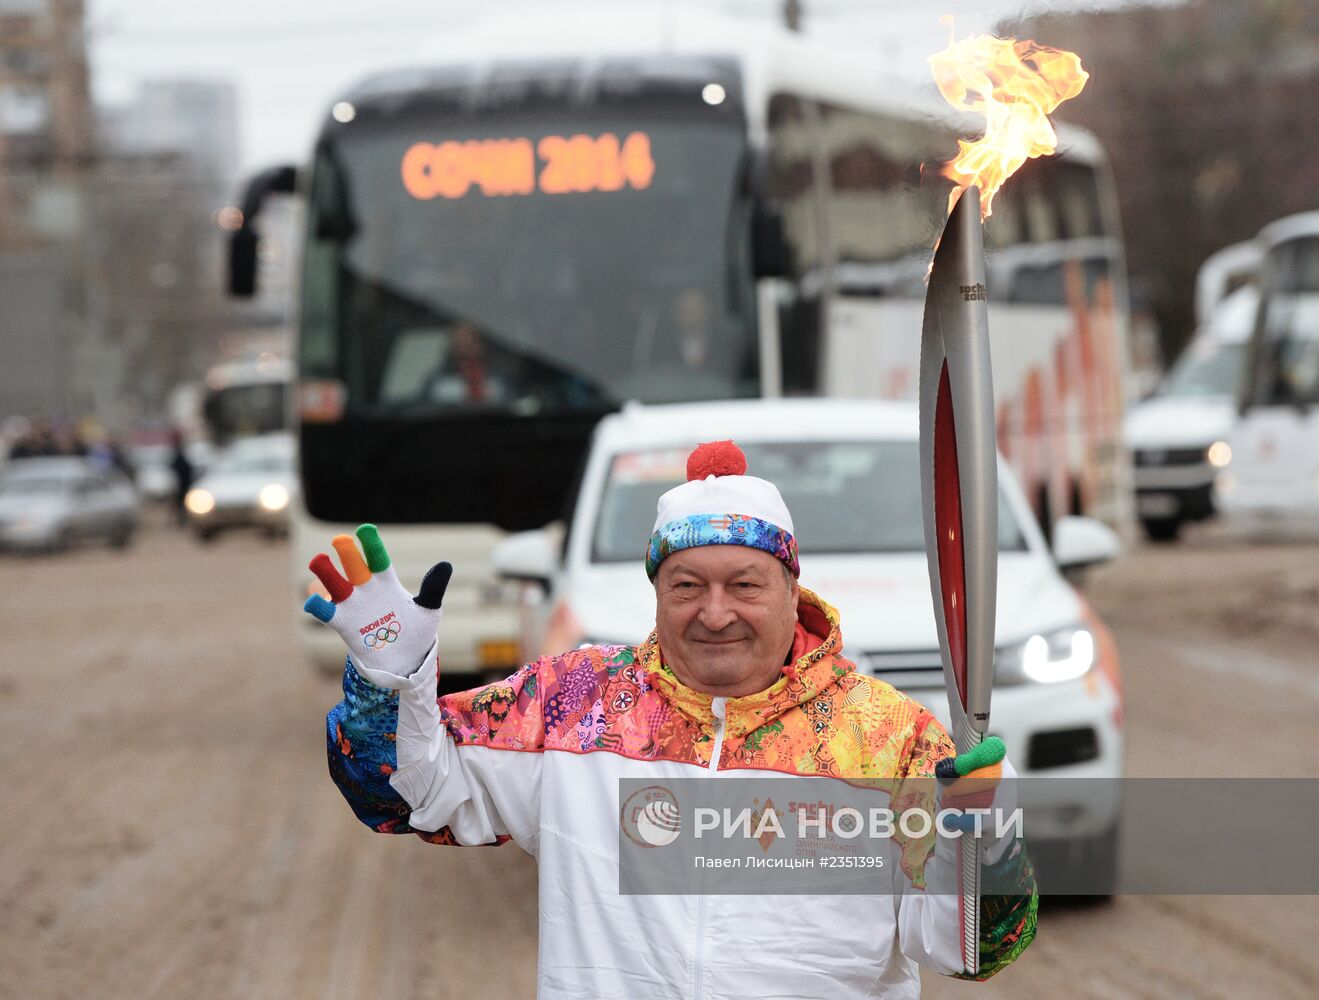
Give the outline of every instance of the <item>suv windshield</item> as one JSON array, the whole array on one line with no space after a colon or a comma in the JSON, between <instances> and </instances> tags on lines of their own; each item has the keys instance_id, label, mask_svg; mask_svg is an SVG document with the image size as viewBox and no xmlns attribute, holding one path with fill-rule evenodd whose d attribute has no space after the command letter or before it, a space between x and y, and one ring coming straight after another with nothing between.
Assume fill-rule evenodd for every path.
<instances>
[{"instance_id":1,"label":"suv windshield","mask_svg":"<svg viewBox=\"0 0 1319 1000\"><path fill-rule=\"evenodd\" d=\"M924 552L924 541L917 442L871 441L743 443L750 473L777 485L793 518L796 538L802 555L823 554ZM692 447L620 453L613 459L593 537L593 562L637 561L653 528L658 499L665 491L685 481L685 463ZM1026 543L1006 498L999 494L999 550L1023 551Z\"/></svg>"},{"instance_id":2,"label":"suv windshield","mask_svg":"<svg viewBox=\"0 0 1319 1000\"><path fill-rule=\"evenodd\" d=\"M1192 345L1175 364L1159 392L1159 396L1186 397L1230 396L1235 393L1240 375L1245 345L1205 342Z\"/></svg>"},{"instance_id":3,"label":"suv windshield","mask_svg":"<svg viewBox=\"0 0 1319 1000\"><path fill-rule=\"evenodd\" d=\"M216 471L220 473L233 474L240 474L264 472L269 473L291 473L293 469L292 456L264 453L247 453L238 455L226 456L217 464Z\"/></svg>"}]
</instances>

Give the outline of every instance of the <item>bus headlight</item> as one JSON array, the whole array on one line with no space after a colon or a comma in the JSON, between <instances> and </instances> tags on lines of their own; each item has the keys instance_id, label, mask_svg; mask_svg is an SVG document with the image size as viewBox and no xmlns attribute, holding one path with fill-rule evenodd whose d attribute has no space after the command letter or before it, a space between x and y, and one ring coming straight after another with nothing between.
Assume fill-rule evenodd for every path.
<instances>
[{"instance_id":1,"label":"bus headlight","mask_svg":"<svg viewBox=\"0 0 1319 1000\"><path fill-rule=\"evenodd\" d=\"M258 503L265 510L271 512L277 512L287 507L289 500L289 492L284 486L277 483L272 483L262 487L258 495Z\"/></svg>"},{"instance_id":2,"label":"bus headlight","mask_svg":"<svg viewBox=\"0 0 1319 1000\"><path fill-rule=\"evenodd\" d=\"M1206 458L1210 465L1217 469L1224 469L1230 464L1232 456L1232 449L1226 441L1218 440L1209 446L1206 452Z\"/></svg>"},{"instance_id":3,"label":"bus headlight","mask_svg":"<svg viewBox=\"0 0 1319 1000\"><path fill-rule=\"evenodd\" d=\"M1074 626L1047 633L1032 635L1023 642L1002 651L997 659L995 678L998 683L1008 684L1028 682L1053 683L1079 678L1094 666L1096 655L1096 645L1093 633L1084 627Z\"/></svg>"},{"instance_id":4,"label":"bus headlight","mask_svg":"<svg viewBox=\"0 0 1319 1000\"><path fill-rule=\"evenodd\" d=\"M204 516L210 513L215 507L215 501L213 496L209 491L199 488L195 488L188 491L185 496L184 505L189 512L197 516Z\"/></svg>"}]
</instances>

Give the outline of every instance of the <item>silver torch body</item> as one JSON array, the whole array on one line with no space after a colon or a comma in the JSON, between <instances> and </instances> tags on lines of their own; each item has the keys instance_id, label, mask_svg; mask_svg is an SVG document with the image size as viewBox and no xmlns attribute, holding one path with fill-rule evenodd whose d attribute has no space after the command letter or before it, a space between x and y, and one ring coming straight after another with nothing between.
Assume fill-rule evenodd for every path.
<instances>
[{"instance_id":1,"label":"silver torch body","mask_svg":"<svg viewBox=\"0 0 1319 1000\"><path fill-rule=\"evenodd\" d=\"M995 416L989 345L985 263L979 189L972 185L962 193L947 221L932 263L924 308L919 373L921 479L926 553L951 718L951 733L959 755L979 744L987 732L993 683L998 537L998 500ZM968 974L978 972L980 851L977 838L966 836L959 839L963 961Z\"/></svg>"}]
</instances>

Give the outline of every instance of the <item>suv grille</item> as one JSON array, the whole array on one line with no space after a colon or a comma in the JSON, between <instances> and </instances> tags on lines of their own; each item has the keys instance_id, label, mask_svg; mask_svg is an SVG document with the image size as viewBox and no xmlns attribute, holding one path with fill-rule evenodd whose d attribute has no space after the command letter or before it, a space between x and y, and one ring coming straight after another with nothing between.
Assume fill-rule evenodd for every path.
<instances>
[{"instance_id":1,"label":"suv grille","mask_svg":"<svg viewBox=\"0 0 1319 1000\"><path fill-rule=\"evenodd\" d=\"M942 659L938 650L920 650L890 651L868 652L858 657L858 667L901 690L937 687L943 687Z\"/></svg>"},{"instance_id":2,"label":"suv grille","mask_svg":"<svg viewBox=\"0 0 1319 1000\"><path fill-rule=\"evenodd\" d=\"M1095 759L1099 754L1097 733L1092 727L1079 728L1035 733L1030 738L1027 755L1027 768L1034 771L1066 766Z\"/></svg>"},{"instance_id":3,"label":"suv grille","mask_svg":"<svg viewBox=\"0 0 1319 1000\"><path fill-rule=\"evenodd\" d=\"M944 688L941 654L937 649L893 650L859 653L854 656L859 670L885 681L900 690L938 688ZM1001 650L995 649L996 668ZM844 649L844 655L852 655L851 651Z\"/></svg>"},{"instance_id":4,"label":"suv grille","mask_svg":"<svg viewBox=\"0 0 1319 1000\"><path fill-rule=\"evenodd\" d=\"M1206 463L1206 448L1148 449L1137 449L1133 454L1135 466L1148 467L1193 466Z\"/></svg>"}]
</instances>

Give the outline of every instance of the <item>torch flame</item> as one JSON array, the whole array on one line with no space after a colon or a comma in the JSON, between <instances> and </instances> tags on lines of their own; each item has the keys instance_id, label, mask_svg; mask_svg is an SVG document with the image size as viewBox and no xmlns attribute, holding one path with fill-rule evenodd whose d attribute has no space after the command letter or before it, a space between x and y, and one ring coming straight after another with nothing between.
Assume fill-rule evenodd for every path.
<instances>
[{"instance_id":1,"label":"torch flame","mask_svg":"<svg viewBox=\"0 0 1319 1000\"><path fill-rule=\"evenodd\" d=\"M1058 139L1046 115L1082 90L1089 76L1074 53L1039 45L1033 41L982 35L951 42L947 48L929 58L939 91L955 108L983 113L986 125L983 137L972 142L959 139L959 153L941 172L956 183L947 207L950 213L961 193L972 184L980 186L982 219L990 216L992 198L1002 185L1028 158L1054 153Z\"/></svg>"}]
</instances>

